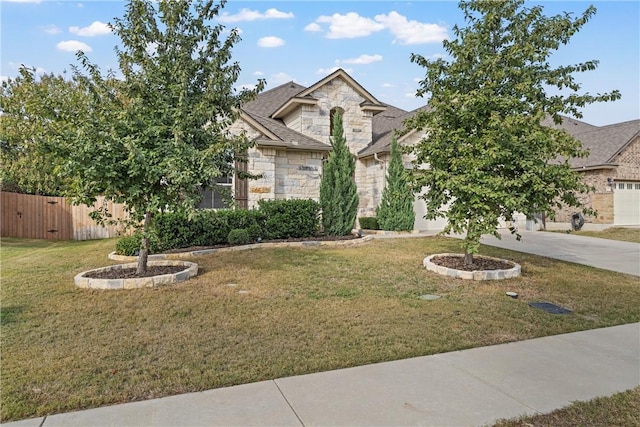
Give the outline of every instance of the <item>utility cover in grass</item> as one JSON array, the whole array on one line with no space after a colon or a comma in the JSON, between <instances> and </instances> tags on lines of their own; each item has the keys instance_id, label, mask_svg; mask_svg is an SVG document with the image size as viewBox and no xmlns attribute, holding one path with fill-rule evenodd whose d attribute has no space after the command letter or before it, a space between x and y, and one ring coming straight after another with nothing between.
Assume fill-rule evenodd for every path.
<instances>
[{"instance_id":1,"label":"utility cover in grass","mask_svg":"<svg viewBox=\"0 0 640 427\"><path fill-rule=\"evenodd\" d=\"M566 308L564 308L554 304L546 302L531 302L528 304L532 307L541 309L551 314L568 314L573 312Z\"/></svg>"},{"instance_id":2,"label":"utility cover in grass","mask_svg":"<svg viewBox=\"0 0 640 427\"><path fill-rule=\"evenodd\" d=\"M441 298L441 296L439 295L426 294L420 296L421 299L426 300L432 301Z\"/></svg>"}]
</instances>

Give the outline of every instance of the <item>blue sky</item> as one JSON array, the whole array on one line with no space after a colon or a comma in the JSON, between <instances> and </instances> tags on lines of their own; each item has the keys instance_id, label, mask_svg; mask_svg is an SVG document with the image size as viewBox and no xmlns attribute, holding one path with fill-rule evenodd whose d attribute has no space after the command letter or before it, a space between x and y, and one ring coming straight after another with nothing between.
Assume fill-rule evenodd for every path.
<instances>
[{"instance_id":1,"label":"blue sky","mask_svg":"<svg viewBox=\"0 0 640 427\"><path fill-rule=\"evenodd\" d=\"M444 54L441 42L444 38L453 38L452 26L465 24L455 1L245 1L229 0L219 20L229 28L238 27L243 40L235 46L233 60L238 61L243 71L237 85L253 85L259 77L267 80L267 89L292 80L303 85L311 85L338 67L343 68L380 101L408 110L423 106L427 101L414 96L425 70L408 60L413 52L431 58ZM79 48L85 50L91 60L104 70L118 67L113 48L119 41L104 25L124 13L125 1L104 1L0 0L1 27L0 54L0 75L2 79L15 76L21 64L36 68L41 72L61 73L77 63L74 52ZM640 1L532 1L531 4L542 4L547 15L563 12L580 13L593 3L599 11L570 42L554 55L551 65L566 65L596 59L600 61L598 70L576 75L584 91L595 94L617 89L622 92L622 100L583 108L584 120L595 125L603 125L640 118Z\"/></svg>"}]
</instances>

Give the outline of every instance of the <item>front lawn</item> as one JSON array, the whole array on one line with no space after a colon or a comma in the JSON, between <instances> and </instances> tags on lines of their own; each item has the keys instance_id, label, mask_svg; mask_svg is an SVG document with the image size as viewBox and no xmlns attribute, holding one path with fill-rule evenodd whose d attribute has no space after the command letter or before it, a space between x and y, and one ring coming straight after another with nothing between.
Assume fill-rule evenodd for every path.
<instances>
[{"instance_id":1,"label":"front lawn","mask_svg":"<svg viewBox=\"0 0 640 427\"><path fill-rule=\"evenodd\" d=\"M571 231L571 234L614 240L631 242L636 243L640 243L640 228L622 227L612 227L599 231L587 231L583 230L577 231ZM566 231L558 230L554 232L559 232L566 233Z\"/></svg>"},{"instance_id":2,"label":"front lawn","mask_svg":"<svg viewBox=\"0 0 640 427\"><path fill-rule=\"evenodd\" d=\"M440 237L376 240L354 248L281 248L222 253L193 258L200 266L200 275L189 281L161 288L124 291L82 290L73 286L73 276L82 271L111 264L106 255L115 248L115 241L61 242L3 239L0 253L2 265L1 310L2 317L1 416L3 422L55 413L340 368L640 321L640 287L635 277L484 246L480 253L510 259L522 264L523 277L499 282L469 282L428 273L421 263L427 254L459 251L459 240ZM527 306L530 301L549 301L574 310L572 315L556 316ZM443 298L429 302L418 297L424 294L439 294ZM511 300L504 292L516 291L521 297Z\"/></svg>"}]
</instances>

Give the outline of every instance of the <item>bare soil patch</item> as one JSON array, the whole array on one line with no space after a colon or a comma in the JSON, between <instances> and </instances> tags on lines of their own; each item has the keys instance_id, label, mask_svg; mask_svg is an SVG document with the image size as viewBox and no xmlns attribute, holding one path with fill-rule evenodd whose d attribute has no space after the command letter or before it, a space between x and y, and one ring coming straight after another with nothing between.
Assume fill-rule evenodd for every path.
<instances>
[{"instance_id":1,"label":"bare soil patch","mask_svg":"<svg viewBox=\"0 0 640 427\"><path fill-rule=\"evenodd\" d=\"M513 268L513 264L504 261L478 256L474 256L473 264L469 265L464 264L464 256L449 256L437 256L432 258L431 262L437 265L447 267L453 269L465 271L494 270L507 270Z\"/></svg>"},{"instance_id":2,"label":"bare soil patch","mask_svg":"<svg viewBox=\"0 0 640 427\"><path fill-rule=\"evenodd\" d=\"M176 274L188 268L184 266L148 266L146 273L138 275L136 268L116 269L99 272L86 272L83 277L101 279L118 279L141 278L157 276L168 274Z\"/></svg>"}]
</instances>

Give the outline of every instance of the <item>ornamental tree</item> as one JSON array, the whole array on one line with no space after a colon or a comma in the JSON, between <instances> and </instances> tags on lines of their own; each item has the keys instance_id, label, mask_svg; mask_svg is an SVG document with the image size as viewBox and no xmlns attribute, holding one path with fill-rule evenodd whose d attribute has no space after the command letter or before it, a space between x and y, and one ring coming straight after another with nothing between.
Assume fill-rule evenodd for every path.
<instances>
[{"instance_id":1,"label":"ornamental tree","mask_svg":"<svg viewBox=\"0 0 640 427\"><path fill-rule=\"evenodd\" d=\"M543 118L551 118L559 125L562 113L581 118L580 107L596 102L617 100L621 94L617 91L594 95L581 92L573 73L594 70L598 64L596 60L554 67L549 62L551 55L571 38L597 12L593 5L577 18L568 13L549 17L544 15L542 6L524 7L525 0L487 1L473 0L459 3L468 26L452 28L457 39L442 43L450 59L429 60L417 54L411 55L411 61L427 70L417 92L417 96L428 96L430 109L419 113L406 123L409 129L424 130L428 135L415 146L416 165L428 165L428 169L415 167L414 190L427 188L422 196L427 206L427 220L446 216L448 224L444 231L464 234L465 263L473 263L473 254L478 252L482 234L498 235L499 219L510 219L517 211L531 218L538 212L546 212L552 217L555 208L564 204L585 209L575 195L589 190L569 164L569 159L586 155L580 143L562 129L542 125ZM520 238L515 227L510 230Z\"/></svg>"},{"instance_id":2,"label":"ornamental tree","mask_svg":"<svg viewBox=\"0 0 640 427\"><path fill-rule=\"evenodd\" d=\"M414 196L408 184L407 171L405 170L402 158L402 151L394 135L391 142L391 153L386 180L386 185L383 190L381 203L376 212L378 224L382 230L399 231L408 231L413 229L415 217L413 206Z\"/></svg>"},{"instance_id":3,"label":"ornamental tree","mask_svg":"<svg viewBox=\"0 0 640 427\"><path fill-rule=\"evenodd\" d=\"M333 136L330 141L332 149L323 167L323 172L320 185L320 203L322 211L322 222L325 234L331 236L338 236L350 234L355 222L359 200L354 179L355 167L355 160L353 155L348 149L344 135L342 116L336 111L333 116Z\"/></svg>"},{"instance_id":4,"label":"ornamental tree","mask_svg":"<svg viewBox=\"0 0 640 427\"><path fill-rule=\"evenodd\" d=\"M241 105L261 91L265 83L260 80L254 89L237 91L234 87L240 72L238 63L231 63L232 46L241 39L236 28L223 38L223 26L210 24L226 3L211 0L194 2L174 1L131 0L127 5L124 17L116 19L111 28L121 40L116 50L122 79L103 74L82 51L77 56L87 76L75 68L75 76L90 92L90 113L86 116L72 141L67 164L69 174L78 180L74 189L75 202L92 204L98 194L127 206L133 223L138 224L143 233L138 266L139 274L147 269L149 226L154 214L161 211L192 212L200 198L200 188L214 182L215 177L233 172L235 155L243 153L249 145L245 137L229 135L228 129L235 119ZM109 212L96 211L96 219L109 220Z\"/></svg>"}]
</instances>

